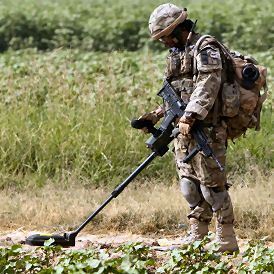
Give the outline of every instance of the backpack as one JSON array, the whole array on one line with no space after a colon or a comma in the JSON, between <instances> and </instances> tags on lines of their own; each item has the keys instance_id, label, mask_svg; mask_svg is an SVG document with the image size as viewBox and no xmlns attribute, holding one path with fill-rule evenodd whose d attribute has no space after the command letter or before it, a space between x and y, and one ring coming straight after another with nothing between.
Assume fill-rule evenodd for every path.
<instances>
[{"instance_id":1,"label":"backpack","mask_svg":"<svg viewBox=\"0 0 274 274\"><path fill-rule=\"evenodd\" d=\"M221 87L219 93L219 100L216 100L215 104L221 103L219 110L222 120L226 123L228 132L228 138L232 140L246 134L245 133L248 128L254 128L258 131L260 128L260 116L262 105L266 98L267 94L267 88L266 79L267 69L263 66L259 65L257 61L251 56L244 56L236 51L231 51L214 37L207 35L203 35L197 42L194 49L193 70L195 76L197 73L197 62L196 58L199 52L200 47L205 48L207 45L212 44L216 45L219 49L222 57L224 72L222 76ZM264 87L264 92L262 95L259 91ZM216 116L214 120L218 120ZM216 111L213 112L217 115Z\"/></svg>"}]
</instances>

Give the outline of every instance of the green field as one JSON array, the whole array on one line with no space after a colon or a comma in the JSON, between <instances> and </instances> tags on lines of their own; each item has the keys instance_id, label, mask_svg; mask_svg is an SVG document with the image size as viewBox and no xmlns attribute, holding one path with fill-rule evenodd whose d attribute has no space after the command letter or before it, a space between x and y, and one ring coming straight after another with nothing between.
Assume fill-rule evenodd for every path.
<instances>
[{"instance_id":1,"label":"green field","mask_svg":"<svg viewBox=\"0 0 274 274\"><path fill-rule=\"evenodd\" d=\"M0 183L2 204L7 206L1 215L1 226L8 228L37 226L38 220L45 221L40 227L66 228L71 230L90 210L90 205L96 207L110 190L123 181L151 153L144 144L149 135L130 127L130 120L156 108L162 101L156 94L161 87L167 49L150 38L147 24L150 12L163 1L125 0L112 1L108 0L35 0L10 1L2 0L0 4L0 124L1 128L0 141ZM237 231L243 237L248 230L249 236L259 238L267 232L273 236L269 228L273 223L273 199L270 194L273 187L273 100L274 60L273 52L274 36L272 1L201 0L193 1L186 0L182 3L188 8L190 20L198 18L197 31L214 35L230 47L243 53L252 55L262 64L268 68L268 79L269 95L263 106L260 132L249 130L245 138L241 138L228 144L227 167L229 181L235 184ZM134 207L134 202L121 217L114 206L111 217L104 215L94 223L94 227L116 226L117 230L127 229L134 232L157 231L159 227L169 229L179 223L178 209L164 210L160 207L153 209ZM171 149L163 158L157 158L138 176L140 191L161 193L160 201L165 199L162 189L176 193L175 185L177 178ZM58 269L49 268L55 253L62 258L70 256L80 260L74 271L85 271L87 253L65 253L59 250L46 250L44 256L49 258L48 265L43 265L38 258L32 260L17 246L1 250L0 263L12 271L29 268L34 273L44 267L50 269L47 273L57 273ZM149 266L151 251L141 249L146 254L145 263L133 264L137 269L135 273L146 273L150 266L155 271L159 267L168 273L176 269L161 262ZM257 266L254 258L254 269L248 268L242 260L242 270L247 272L256 269L273 270L264 259L273 256L273 251L261 249L257 262L267 267ZM132 246L119 250L126 255L131 252L135 263L142 260ZM130 188L141 207L143 198L152 203L150 199L134 188ZM108 268L109 261L98 259L96 251L91 251L98 266ZM59 207L72 208L72 218L60 216ZM48 209L55 214L48 221L42 206L52 200ZM142 213L147 211L146 220L153 216L153 220L144 225ZM111 266L124 270L121 259ZM81 216L75 208L76 198L81 209ZM36 208L29 211L32 196ZM61 258L60 265L68 272L67 266ZM245 192L246 202L241 199L241 191ZM99 195L98 201L91 197L94 193ZM67 196L67 204L62 201L63 194ZM156 192L150 182L159 186ZM251 254L258 254L254 245ZM17 265L18 258L22 258L22 265ZM175 0L174 4L182 5L181 1ZM124 209L121 201L117 208ZM129 197L122 196L130 203ZM41 204L41 213L37 208ZM174 215L174 221L169 219ZM258 190L262 192L253 194Z\"/></svg>"},{"instance_id":2,"label":"green field","mask_svg":"<svg viewBox=\"0 0 274 274\"><path fill-rule=\"evenodd\" d=\"M61 0L57 1L49 0L28 0L16 1L1 0L0 5L0 52L10 47L14 49L30 47L36 47L43 50L51 49L64 46L86 50L106 51L117 50L129 50L134 51L145 46L160 49L159 43L152 43L149 36L147 23L149 16L153 9L164 2L157 0L152 1L138 0L118 0L114 2L109 0ZM273 49L274 35L273 23L272 1L263 0L259 2L255 0L243 1L230 0L224 1L213 0L203 1L194 1L186 0L182 2L177 0L172 3L189 8L189 18L198 19L198 31L212 34L235 48L243 50L261 51Z\"/></svg>"},{"instance_id":3,"label":"green field","mask_svg":"<svg viewBox=\"0 0 274 274\"><path fill-rule=\"evenodd\" d=\"M148 154L144 142L148 137L129 127L131 119L157 107L161 102L156 93L160 89L167 51L150 39L147 26L147 21L150 13L161 1L118 1L114 2L94 0L64 1L7 1L3 0L0 4L0 48L3 52L0 56L1 80L0 119L2 133L0 139L1 152L0 166L1 186L44 185L49 177L51 181L64 181L73 174L82 183L94 185L115 185L135 168ZM222 2L210 0L205 3L201 1L186 1L190 18L199 18L197 31L215 35L231 47L254 56L264 65L268 67L268 77L270 93L272 88L274 64L273 57L273 15L270 1L237 2L233 0ZM272 149L268 146L273 143L272 128L272 94L265 103L262 118L262 130L258 133L249 131L246 139L237 140L235 145L229 143L228 160L228 172L240 174L250 171L255 165L265 174L269 174L273 166ZM172 161L173 156L171 152L163 159L156 160L144 173L144 177L159 177L165 180L174 176L175 170ZM180 1L173 2L179 5Z\"/></svg>"},{"instance_id":4,"label":"green field","mask_svg":"<svg viewBox=\"0 0 274 274\"><path fill-rule=\"evenodd\" d=\"M115 185L136 168L149 154L144 143L148 136L130 127L130 120L134 117L138 117L145 112L156 108L162 101L155 95L161 86L161 77L166 53L153 53L150 49L136 52L114 51L110 53L84 52L76 50L58 50L47 52L27 50L9 51L0 56L2 75L1 79L0 120L2 133L0 137L1 150L0 169L2 187L13 185L45 184L48 178L57 182L73 175L81 182L92 185ZM257 165L264 174L270 172L273 167L273 159L270 145L273 140L271 133L272 125L272 112L270 99L265 103L262 118L262 130L258 132L249 131L246 137L229 144L228 159L228 172L245 173ZM174 155L170 152L165 156L155 160L143 174L144 177L159 177L166 181L176 175L172 159ZM263 54L257 53L256 57L268 66L273 66L273 61L269 61Z\"/></svg>"}]
</instances>

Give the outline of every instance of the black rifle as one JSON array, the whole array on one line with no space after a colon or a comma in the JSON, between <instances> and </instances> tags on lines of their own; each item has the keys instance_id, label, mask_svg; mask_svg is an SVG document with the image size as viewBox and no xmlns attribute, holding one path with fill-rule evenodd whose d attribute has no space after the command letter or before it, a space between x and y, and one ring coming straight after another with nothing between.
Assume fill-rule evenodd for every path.
<instances>
[{"instance_id":1,"label":"black rifle","mask_svg":"<svg viewBox=\"0 0 274 274\"><path fill-rule=\"evenodd\" d=\"M174 90L168 82L163 86L163 88L156 94L161 97L168 103L169 108L166 115L164 119L161 123L158 129L154 127L151 121L144 121L140 120L132 119L131 123L132 127L140 129L146 127L153 134L146 142L148 148L149 148L159 156L163 156L168 150L168 145L179 133L178 128L174 128L174 123L176 119L182 117L185 111L186 105L178 96ZM199 151L202 151L206 157L211 157L215 160L221 171L225 170L216 157L212 150L210 146L210 142L203 130L200 123L197 119L191 129L190 133L193 137L196 142L196 145L193 151L191 151L187 157L182 160L185 163L189 162Z\"/></svg>"}]
</instances>

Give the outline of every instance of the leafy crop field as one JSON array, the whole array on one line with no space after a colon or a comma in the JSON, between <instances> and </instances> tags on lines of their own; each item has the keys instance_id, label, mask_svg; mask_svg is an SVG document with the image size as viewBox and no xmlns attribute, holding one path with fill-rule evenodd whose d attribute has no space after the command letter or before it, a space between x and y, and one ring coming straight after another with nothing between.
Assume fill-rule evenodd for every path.
<instances>
[{"instance_id":1,"label":"leafy crop field","mask_svg":"<svg viewBox=\"0 0 274 274\"><path fill-rule=\"evenodd\" d=\"M162 101L156 95L162 84L161 79L168 51L150 39L147 24L149 13L163 1L125 0L76 0L13 1L1 0L0 5L0 123L1 127L0 142L0 226L4 229L33 229L71 230L86 216L103 201L113 188L122 182L150 153L144 145L148 136L130 127L130 120L156 108ZM197 32L213 34L232 48L253 56L268 69L268 79L269 95L263 107L260 132L248 131L246 136L228 144L227 170L229 181L234 184L230 191L235 207L237 236L257 240L269 234L268 240L273 241L273 147L273 96L274 64L273 51L274 37L272 4L269 0L247 1L186 0L182 3L188 8L190 19L198 18ZM223 257L202 251L203 243L197 243L186 250L159 253L140 243L130 243L117 249L94 249L75 251L46 246L33 251L17 245L0 249L0 272L7 273L74 273L187 273L273 273L273 249L265 247L263 242L250 241L244 254ZM105 213L93 221L92 230L123 231L138 233L179 233L174 227L186 221L187 206L182 204L173 159L172 149L164 157L155 159L139 176L137 182L122 194ZM175 0L174 4L182 5L181 1Z\"/></svg>"},{"instance_id":2,"label":"leafy crop field","mask_svg":"<svg viewBox=\"0 0 274 274\"><path fill-rule=\"evenodd\" d=\"M273 261L274 259L274 251L263 246L263 241L259 241L255 243L248 242L243 254L236 252L232 255L218 253L214 253L215 247L205 252L203 248L209 239L197 242L182 249L181 248L170 251L158 251L139 242L134 244L130 242L117 248L93 248L86 250L76 251L63 249L59 246L55 247L51 246L52 240L47 241L44 247L39 247L35 249L26 251L19 245L15 245L10 248L1 248L0 271L4 273L99 273L184 273L269 273L273 273L274 269Z\"/></svg>"}]
</instances>

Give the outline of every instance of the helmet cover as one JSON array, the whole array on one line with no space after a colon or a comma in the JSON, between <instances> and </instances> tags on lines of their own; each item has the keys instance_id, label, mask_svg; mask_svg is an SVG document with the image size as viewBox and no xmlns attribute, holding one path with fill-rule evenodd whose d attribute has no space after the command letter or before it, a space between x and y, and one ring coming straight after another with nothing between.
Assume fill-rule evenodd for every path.
<instances>
[{"instance_id":1,"label":"helmet cover","mask_svg":"<svg viewBox=\"0 0 274 274\"><path fill-rule=\"evenodd\" d=\"M157 40L164 36L166 36L170 35L177 25L181 23L187 18L187 14L186 9L182 9L173 4L169 3L167 3L159 6L153 11L150 17L149 22L149 30L151 35L154 40Z\"/></svg>"}]
</instances>

